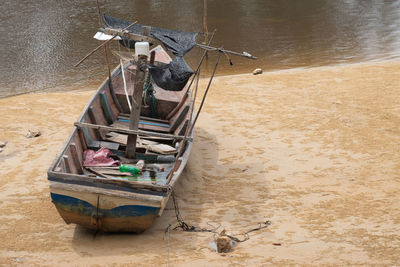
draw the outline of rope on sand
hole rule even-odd
[[[175,214],[178,225],[171,229],[175,230],[180,229],[186,232],[209,232],[214,234],[214,241],[216,235],[223,235],[228,237],[232,240],[239,243],[244,242],[250,239],[249,233],[258,231],[266,228],[271,225],[271,221],[267,220],[265,222],[259,223],[258,227],[252,228],[242,234],[243,238],[241,239],[237,237],[232,235],[226,234],[224,229],[221,233],[217,232],[221,225],[215,226],[209,223],[206,223],[212,228],[204,228],[196,226],[191,225],[185,222],[181,216],[177,201],[173,190],[171,194],[174,206]],[[169,224],[165,231],[166,235],[168,232],[168,263],[169,265],[170,246],[170,242],[169,238],[170,236],[171,224]]]

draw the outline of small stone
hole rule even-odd
[[[232,249],[231,242],[231,241],[230,237],[226,236],[225,232],[227,232],[224,229],[216,239],[217,248],[217,252],[220,253],[228,252]]]
[[[42,133],[38,130],[32,130],[34,131],[28,130],[28,132],[26,136],[28,138],[39,137],[41,134]]]
[[[264,71],[260,68],[258,68],[253,71],[253,75],[256,75],[264,73],[262,72]]]
[[[0,148],[1,148],[5,147],[8,142],[9,141],[0,141]]]
[[[217,249],[218,253],[230,252],[229,251],[231,250],[230,239],[229,237],[225,236],[219,236],[216,241],[217,243]]]

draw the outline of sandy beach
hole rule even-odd
[[[400,61],[393,61],[271,72],[255,76],[248,74],[216,77],[197,125],[195,143],[187,166],[176,189],[177,199],[182,216],[188,223],[202,227],[221,224],[220,230],[225,229],[237,236],[268,219],[272,222],[268,228],[249,234],[250,240],[237,244],[231,253],[217,254],[208,245],[213,239],[212,234],[171,231],[169,244],[164,232],[168,224],[177,225],[171,199],[163,214],[150,229],[140,235],[124,234],[96,234],[74,225],[67,225],[58,214],[50,199],[46,172],[71,130],[73,125],[98,84],[92,84],[82,91],[29,94],[0,99],[0,139],[9,141],[0,154],[0,265],[83,266],[167,266],[169,260],[170,266],[214,266],[317,265],[400,265]],[[43,133],[40,137],[27,139],[26,132],[38,129]]]

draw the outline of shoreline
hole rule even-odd
[[[71,83],[67,83],[59,85],[52,87],[50,86],[43,89],[36,89],[30,92],[23,92],[12,95],[5,96],[0,98],[1,99],[5,99],[11,97],[27,94],[56,93],[64,92],[83,91],[94,90],[91,88],[87,89],[79,88],[85,86],[83,85],[71,86],[78,83],[82,83],[88,85],[91,87],[98,83],[98,87],[103,80],[107,78],[106,72],[102,72],[91,76],[104,76],[104,79],[97,81],[93,81],[88,78],[81,79]],[[288,73],[296,72],[301,71],[309,71],[321,69],[326,69],[342,67],[349,67],[364,66],[380,64],[384,64],[400,62],[400,58],[395,58],[391,59],[374,59],[366,61],[361,62],[336,64],[325,66],[296,67],[292,68],[284,69],[278,69],[266,71],[263,70],[263,74]],[[225,73],[219,75],[217,70],[215,77],[230,77],[252,75],[252,71],[248,72],[227,74]],[[54,89],[59,87],[66,87],[71,88],[78,87],[78,89]],[[209,75],[205,77],[201,77],[201,79],[208,79]],[[254,69],[258,68],[256,64]]]
[[[256,266],[265,264],[278,265],[397,265],[400,259],[400,196],[399,161],[400,127],[400,60],[386,62],[360,63],[346,65],[284,70],[254,75],[250,73],[219,76],[215,78],[196,128],[196,136],[191,157],[176,190],[177,199],[183,219],[190,224],[203,227],[212,222],[237,235],[268,219],[273,223],[266,229],[251,234],[248,241],[237,244],[231,253],[217,254],[208,248],[213,236],[208,233],[190,233],[171,230],[169,248],[164,232],[169,223],[177,224],[171,200],[165,211],[152,227],[140,235],[122,234],[97,234],[63,222],[50,200],[46,172],[65,141],[80,113],[98,85],[91,84],[93,90],[30,93],[0,99],[0,140],[9,142],[0,154],[0,256],[0,265],[57,265],[62,266],[81,265],[118,266],[167,264],[168,256],[173,266],[238,265]],[[24,136],[29,129],[38,129],[43,133],[40,137],[28,139]],[[202,78],[200,96],[208,81]]]

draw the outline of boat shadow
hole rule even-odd
[[[224,213],[223,198],[222,194],[224,187],[231,188],[235,186],[229,178],[232,169],[240,172],[252,167],[247,164],[230,164],[218,162],[219,149],[216,136],[201,128],[196,128],[194,144],[187,165],[173,190],[180,215],[184,222],[191,226],[210,229],[217,228],[216,231],[221,231],[223,227],[217,227],[221,224],[234,224],[236,220],[236,215]],[[201,242],[204,249],[204,236],[209,237],[208,241],[212,241],[213,233],[184,232],[179,228],[176,213],[176,207],[171,196],[161,217],[157,218],[151,227],[141,234],[119,233],[99,233],[76,226],[73,234],[72,247],[80,256],[96,256],[140,254],[145,253],[148,257],[154,249],[154,257],[166,254],[168,250],[168,228],[171,243],[174,247],[174,252],[186,250],[190,247],[196,248],[196,243]],[[241,201],[238,192],[231,191],[228,195],[229,200]],[[197,240],[200,234],[202,241]]]

